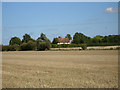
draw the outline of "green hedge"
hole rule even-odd
[[[88,43],[90,44],[59,44],[61,45],[56,44],[52,44],[51,47],[52,48],[64,48],[77,47],[83,47],[84,45],[89,46],[111,46],[120,45],[120,43],[96,43],[98,44],[92,43]]]
[[[16,44],[14,45],[2,46],[2,51],[18,51],[19,49],[19,45]]]
[[[9,46],[2,46],[2,51],[8,51],[9,50]]]
[[[120,43],[95,43],[97,44],[93,43],[89,43],[89,44],[86,45],[89,46],[113,46],[120,45]]]
[[[52,44],[51,47],[52,48],[64,48],[77,47],[82,47],[84,45],[88,46],[85,44],[58,44],[60,45],[56,44]]]

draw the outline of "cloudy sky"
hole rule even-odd
[[[116,2],[75,2],[63,2],[59,3],[47,2],[46,3],[40,2],[32,3],[34,2],[20,2],[16,3],[10,2],[3,2],[2,7],[2,19],[3,29],[2,36],[3,40],[2,42],[4,45],[8,45],[9,43],[10,38],[15,36],[20,37],[21,40],[22,38],[22,36],[26,33],[30,34],[33,37],[31,38],[37,39],[40,35],[41,33],[45,33],[48,38],[52,41],[54,37],[60,36],[64,37],[68,33],[72,35],[72,36],[76,33],[74,32],[79,32],[91,37],[93,37],[97,35],[103,35],[101,36],[109,35],[118,34],[118,3]]]

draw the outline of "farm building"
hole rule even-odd
[[[59,36],[58,39],[59,43],[56,44],[71,44],[71,40],[70,40],[67,38],[63,38]]]

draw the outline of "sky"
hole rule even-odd
[[[101,36],[112,35],[117,35],[118,33],[118,3],[116,2],[3,2],[2,5],[2,44],[4,45],[8,45],[11,38],[16,36],[22,39],[24,34],[30,34],[33,39],[37,39],[41,35],[39,34],[44,33],[52,42],[53,38],[55,38],[59,36],[65,37],[67,34],[71,34],[72,38],[76,32],[82,33],[90,37],[93,37],[97,35],[103,35]]]

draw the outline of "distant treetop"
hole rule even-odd
[[[16,45],[14,44],[20,45],[22,43],[19,37],[15,37],[11,38],[11,39],[9,43],[9,45]]]

